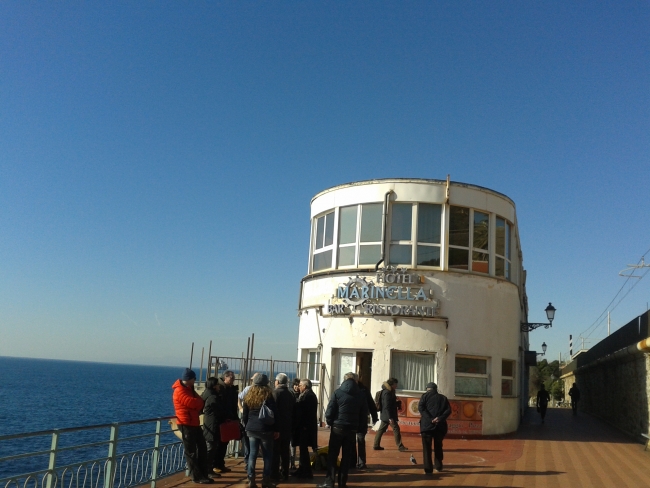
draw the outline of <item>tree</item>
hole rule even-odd
[[[549,363],[546,359],[537,362],[537,367],[530,368],[529,377],[529,396],[535,398],[542,384],[543,384],[554,400],[559,400],[564,398],[564,385],[560,379],[560,368],[559,361],[556,360]]]

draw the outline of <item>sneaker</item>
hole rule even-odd
[[[403,445],[398,448],[398,449],[401,453],[402,452],[408,451],[408,448]]]
[[[213,473],[209,473],[208,476],[210,478],[221,478],[221,475],[217,473],[211,472]]]
[[[384,448],[380,446],[373,446],[373,450],[384,450]]]
[[[224,466],[222,467],[214,468],[214,472],[219,473],[227,473],[232,471],[231,469]]]

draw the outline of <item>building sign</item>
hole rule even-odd
[[[438,313],[439,301],[432,299],[432,291],[424,285],[425,281],[423,276],[414,273],[410,273],[404,268],[387,267],[376,274],[376,282],[360,277],[350,278],[348,282],[337,287],[333,302],[328,303],[327,314],[336,315],[368,314],[376,315],[427,317],[435,317]]]
[[[448,434],[459,435],[482,435],[482,401],[464,400],[449,400],[452,412],[447,420],[448,428]],[[400,396],[396,398],[402,402],[398,412],[400,427],[402,432],[420,433],[420,414],[418,408],[420,398],[406,397]]]

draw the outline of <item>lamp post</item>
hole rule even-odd
[[[547,344],[544,342],[541,347],[543,352],[541,353],[537,353],[537,356],[544,356],[546,352],[547,348]]]
[[[539,327],[547,328],[552,327],[552,323],[554,319],[556,309],[552,305],[549,301],[549,305],[548,305],[545,310],[549,323],[533,323],[521,322],[521,332],[529,332]]]

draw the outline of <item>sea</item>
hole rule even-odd
[[[0,436],[48,430],[166,417],[174,414],[171,385],[181,376],[184,368],[21,358],[0,356]],[[36,438],[30,437],[0,441],[0,458],[24,453],[51,449],[52,435]],[[38,457],[9,461],[0,461],[0,478],[47,468],[48,455]],[[107,441],[110,429],[105,428],[61,435],[60,446]],[[106,447],[95,447],[80,451],[65,451],[60,453],[57,465],[75,462],[81,458],[106,457]],[[121,437],[155,432],[155,423],[131,425],[121,428]],[[152,437],[122,443],[119,450],[126,451],[153,445]],[[167,442],[177,441],[170,433]]]

